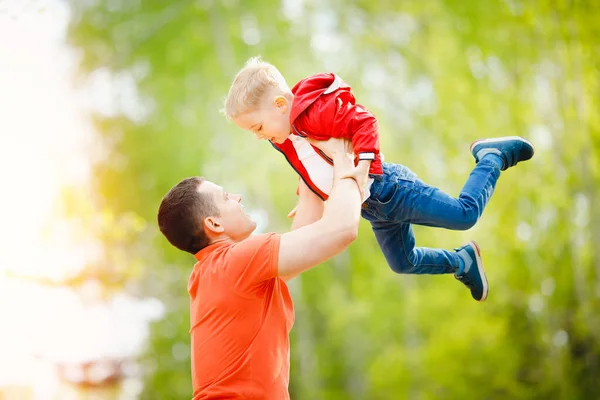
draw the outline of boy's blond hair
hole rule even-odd
[[[224,104],[223,112],[228,119],[234,118],[257,109],[260,101],[267,90],[274,87],[283,94],[292,94],[284,78],[277,68],[268,62],[262,61],[260,57],[253,57],[248,60],[243,67],[237,74],[230,88]]]

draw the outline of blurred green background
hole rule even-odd
[[[479,305],[452,276],[401,276],[389,270],[366,221],[362,221],[359,239],[344,254],[290,282],[296,309],[296,321],[292,334],[291,395],[293,399],[600,399],[600,241],[600,3],[593,1],[541,0],[533,1],[415,0],[395,1],[285,0],[107,1],[72,0],[67,40],[80,52],[80,79],[110,79],[116,94],[113,113],[98,111],[93,119],[107,153],[94,167],[93,185],[103,207],[116,217],[136,214],[138,229],[127,238],[125,252],[135,263],[141,293],[159,298],[166,306],[164,318],[152,324],[150,343],[142,361],[145,379],[142,399],[186,399],[191,397],[187,281],[194,259],[170,247],[157,231],[155,219],[159,202],[168,189],[186,176],[202,175],[241,195],[264,231],[286,232],[290,224],[285,215],[295,206],[296,175],[277,151],[226,121],[219,111],[232,79],[247,58],[258,55],[278,66],[290,84],[316,72],[334,71],[352,85],[359,101],[377,114],[381,125],[381,141],[386,160],[407,165],[425,181],[457,196],[474,162],[467,148],[475,138],[520,134],[536,145],[535,159],[503,173],[491,202],[476,227],[466,232],[417,227],[417,245],[454,248],[474,238],[481,246],[490,284],[489,300]]]

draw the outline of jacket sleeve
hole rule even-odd
[[[372,113],[362,106],[355,103],[354,97],[350,91],[341,90],[324,96],[318,100],[305,112],[300,125],[306,125],[306,132],[301,133],[318,140],[326,140],[331,137],[352,139],[354,152],[358,160],[371,160],[370,175],[383,175],[379,140],[378,121]]]

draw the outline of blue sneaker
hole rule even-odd
[[[470,150],[475,159],[478,163],[486,154],[490,153],[497,154],[503,160],[503,167],[500,169],[503,171],[510,167],[515,166],[518,162],[528,160],[532,158],[534,154],[534,147],[529,141],[517,136],[509,136],[503,137],[477,140],[472,144]]]
[[[455,250],[460,258],[461,257],[464,262],[464,270],[460,273],[455,274],[455,278],[461,282],[470,289],[472,297],[476,300],[482,302],[487,298],[488,292],[488,282],[484,271],[479,248],[475,242],[473,241]]]

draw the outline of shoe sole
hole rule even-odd
[[[480,253],[480,249],[475,241],[472,241],[468,243],[474,251],[476,256],[476,261],[477,265],[482,281],[483,290],[481,299],[477,301],[482,302],[486,300],[488,295],[488,284],[484,269],[483,268],[483,264]]]
[[[473,151],[474,147],[480,144],[489,143],[494,143],[515,140],[519,140],[519,141],[527,143],[532,149],[532,158],[535,153],[535,149],[532,143],[525,139],[521,137],[517,136],[509,136],[501,138],[497,138],[483,139],[477,140],[471,144],[470,148],[470,152],[473,153]]]

